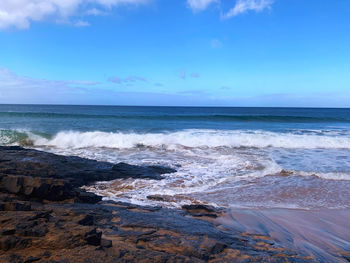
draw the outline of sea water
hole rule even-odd
[[[160,181],[145,179],[122,179],[110,182],[100,182],[85,188],[109,199],[149,205],[160,205],[168,207],[177,207],[183,204],[196,203],[205,203],[223,207],[259,207],[300,208],[304,209],[319,208],[350,208],[350,109],[280,108],[151,107],[84,106],[28,105],[0,105],[0,145],[19,145],[63,155],[73,155],[112,163],[125,162],[137,165],[160,165],[174,168],[178,172],[164,175],[164,179]]]

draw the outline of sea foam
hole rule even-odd
[[[38,136],[30,136],[36,146],[48,146],[60,148],[76,148],[99,147],[123,149],[138,147],[148,147],[163,148],[171,150],[184,147],[197,148],[232,147],[249,147],[262,148],[271,147],[297,149],[315,149],[319,148],[328,149],[350,149],[350,136],[339,136],[324,134],[308,134],[282,133],[263,131],[247,131],[237,130],[233,131],[213,130],[185,130],[176,132],[162,133],[125,133],[120,132],[112,133],[96,131],[90,132],[63,131],[58,133],[50,139],[48,139]]]

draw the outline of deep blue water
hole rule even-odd
[[[336,130],[348,130],[350,126],[350,109],[282,108],[242,108],[188,107],[137,107],[103,106],[68,106],[46,105],[0,105],[0,129],[24,129],[51,134],[64,130],[87,131],[103,131],[107,132],[124,131],[149,132],[170,131],[189,129],[206,129],[235,130],[240,129],[278,131],[286,131],[298,129],[315,130],[331,129]]]

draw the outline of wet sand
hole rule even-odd
[[[240,232],[250,234],[266,236],[278,242],[283,246],[293,249],[305,256],[309,256],[319,262],[350,262],[350,210],[331,210],[327,209],[317,210],[273,209],[231,209],[223,216],[216,219],[216,223],[220,225],[220,228],[239,233]]]

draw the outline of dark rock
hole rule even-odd
[[[144,178],[161,179],[161,174],[175,172],[175,169],[159,166],[129,166],[125,163],[114,165],[107,162],[102,162],[71,156],[61,156],[50,153],[18,147],[0,147],[0,160],[7,160],[4,162],[0,162],[0,175],[24,176],[39,178],[61,179],[68,180],[72,187],[78,187],[98,181],[105,181],[128,177],[135,178]],[[12,186],[8,185],[12,192],[16,193],[22,189],[21,186],[12,181]],[[31,193],[31,188],[28,186],[27,193]]]
[[[193,216],[202,217],[200,216],[213,217],[215,218],[219,215],[216,215],[220,212],[212,206],[210,206],[199,204],[195,204],[197,205],[185,205],[181,208]]]
[[[84,215],[83,218],[78,221],[78,224],[86,226],[90,226],[94,224],[94,218],[93,216],[88,214],[89,215]]]
[[[35,215],[34,215],[28,219],[31,221],[39,219],[45,219],[45,221],[48,221],[50,219],[51,215],[50,215],[52,211],[45,211],[41,212],[35,212]]]
[[[67,180],[62,180],[47,178],[37,178],[29,176],[10,176],[3,177],[1,183],[2,189],[10,193],[22,195],[32,197],[54,201],[59,201],[71,198],[73,197],[72,188]]]
[[[21,229],[21,230],[17,232],[22,236],[33,237],[41,237],[45,236],[48,231],[48,229],[44,226],[39,225],[32,228]]]
[[[41,237],[45,236],[48,231],[48,229],[45,223],[41,220],[33,220],[29,217],[30,218],[25,218],[19,222],[16,226],[16,233],[21,236],[30,237]]]
[[[147,199],[157,201],[166,201],[166,198],[162,196],[158,195],[149,195],[148,194]]]
[[[350,256],[343,256],[343,258],[347,260],[349,263],[350,261]]]
[[[85,232],[84,238],[87,243],[87,244],[95,246],[100,246],[101,243],[101,239],[102,233],[97,231],[95,227],[94,229],[86,233]]]
[[[216,243],[212,249],[211,252],[211,254],[217,254],[222,252],[227,246],[226,244],[220,243]]]
[[[38,257],[31,256],[29,257],[26,259],[25,259],[24,263],[28,263],[35,262],[41,260],[41,259],[42,258]]]
[[[15,248],[23,248],[27,246],[29,242],[29,240],[27,239],[22,239],[18,237],[14,236],[6,236],[8,237],[4,237],[0,238],[0,250],[4,250],[5,251]]]
[[[23,263],[22,258],[21,256],[15,253],[14,253],[10,255],[8,262],[15,263]]]
[[[78,202],[94,204],[100,202],[102,199],[102,197],[97,195],[93,193],[87,192],[79,189],[79,191],[77,191],[77,200]]]
[[[4,236],[5,235],[11,235],[15,234],[16,230],[16,229],[12,227],[10,228],[4,228],[2,229],[0,234]]]
[[[161,175],[164,174],[171,173],[175,173],[176,171],[177,170],[168,167],[158,166],[140,166],[132,165],[121,162],[115,165],[114,165],[112,169],[117,172],[124,177],[131,177],[136,178],[140,177],[141,178],[162,179]]]
[[[20,201],[14,201],[12,202],[8,202],[4,203],[4,206],[3,210],[8,211],[29,211],[31,210],[31,206],[30,202]]]

